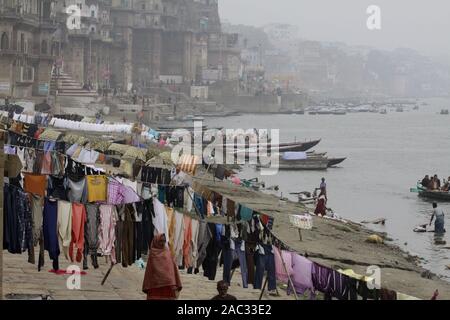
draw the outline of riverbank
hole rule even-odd
[[[418,266],[416,260],[395,246],[388,244],[374,244],[365,242],[373,232],[355,223],[344,223],[337,221],[332,221],[321,218],[314,218],[314,229],[303,232],[302,240],[299,239],[297,230],[292,227],[289,221],[289,214],[297,214],[305,212],[306,208],[297,203],[289,202],[280,202],[278,197],[264,194],[244,187],[234,185],[227,181],[214,181],[211,176],[200,173],[194,180],[194,190],[195,183],[219,193],[236,203],[240,203],[258,212],[265,214],[274,218],[273,234],[294,251],[306,256],[312,260],[334,269],[352,269],[358,273],[364,274],[368,266],[375,265],[381,268],[381,281],[383,287],[428,300],[436,289],[439,289],[441,298],[449,298],[449,284],[434,276]],[[209,218],[213,222],[225,223],[226,218],[219,217]]]
[[[345,223],[313,216],[313,230],[302,230],[302,241],[300,241],[297,229],[292,226],[289,220],[289,214],[302,214],[308,209],[297,203],[287,201],[280,202],[278,197],[235,185],[228,182],[216,181],[207,176],[202,176],[193,180],[203,186],[217,192],[230,199],[274,218],[273,233],[276,237],[292,249],[313,261],[334,269],[353,269],[356,273],[365,274],[368,266],[378,266],[381,270],[381,286],[393,290],[423,299],[430,299],[436,289],[440,290],[440,299],[450,299],[450,283],[443,280],[418,265],[418,258],[410,255],[395,245],[389,242],[385,234],[376,232],[368,229],[362,225],[352,222]],[[377,244],[366,242],[367,238],[372,234],[377,234],[386,239],[383,244]]]

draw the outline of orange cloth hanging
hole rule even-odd
[[[47,187],[47,176],[45,175],[36,174],[24,173],[24,190],[29,193],[30,193],[44,197]]]
[[[187,216],[184,216],[184,222],[185,230],[184,235],[183,252],[184,264],[186,268],[192,267],[191,266],[190,251],[192,236],[192,221],[191,217]]]
[[[77,263],[82,261],[84,246],[84,228],[86,220],[86,210],[84,205],[80,203],[72,203],[72,234],[71,241],[69,249],[69,255],[72,262],[74,261],[73,256],[74,246],[77,249],[76,258]]]

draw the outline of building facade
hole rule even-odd
[[[28,97],[33,96],[44,96],[48,95],[52,68],[55,58],[59,53],[59,46],[55,34],[57,27],[53,9],[56,1],[48,0],[1,0],[0,5],[0,96]]]

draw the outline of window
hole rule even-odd
[[[41,53],[45,55],[48,53],[47,42],[44,40],[42,40],[41,47]]]
[[[25,52],[25,38],[23,33],[21,33],[20,40],[20,50],[21,52]]]
[[[7,35],[6,32],[4,32],[1,37],[0,44],[0,49],[3,50],[8,50],[9,48],[9,40]]]

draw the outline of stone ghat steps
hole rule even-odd
[[[97,91],[93,90],[87,90],[83,89],[81,84],[74,80],[68,73],[62,73],[58,76],[52,76],[50,87],[50,94],[54,95],[57,87],[58,91],[58,96],[65,96],[86,97],[97,97],[98,95]]]

